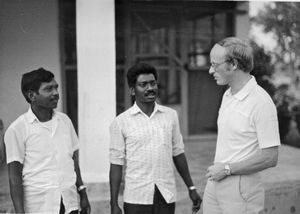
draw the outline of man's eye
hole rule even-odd
[[[146,87],[148,83],[144,82],[142,83],[140,83],[141,88],[142,87]]]
[[[156,81],[152,81],[151,80],[150,85],[153,86],[157,85],[157,82]]]
[[[46,90],[45,91],[49,92],[53,90],[53,88],[52,87],[48,87],[44,89]]]

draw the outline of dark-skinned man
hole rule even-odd
[[[184,146],[179,126],[178,117],[176,111],[158,104],[156,101],[158,89],[157,84],[157,73],[155,68],[149,64],[139,63],[129,69],[127,75],[127,79],[131,94],[135,99],[134,105],[126,111],[115,118],[110,127],[110,134],[111,138],[110,147],[110,162],[111,214],[121,214],[122,212],[118,202],[118,197],[122,174],[124,168],[125,179],[124,202],[124,214],[174,214],[175,210],[176,192],[176,188],[175,179],[173,171],[173,163],[186,184],[189,195],[194,205],[194,212],[198,211],[202,200],[197,192],[190,175],[186,158],[184,152]]]

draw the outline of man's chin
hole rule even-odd
[[[152,98],[147,98],[146,97],[145,102],[150,103],[155,102],[156,101],[156,97]]]
[[[217,80],[216,83],[217,85],[222,86],[227,85],[225,82]]]
[[[52,109],[56,109],[58,104],[56,103],[57,104],[53,104],[49,107]]]
[[[151,101],[155,101],[157,97],[155,96],[146,96],[145,99]]]

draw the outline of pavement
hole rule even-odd
[[[286,145],[282,145],[280,149],[278,165],[274,168],[268,169],[262,172],[262,177],[264,182],[267,198],[266,196],[267,207],[265,209],[264,214],[287,214],[291,213],[296,214],[300,214],[300,205],[296,204],[300,196],[300,167],[299,163],[300,157],[300,149]],[[197,188],[202,197],[204,189],[207,180],[204,178],[207,167],[212,164],[214,156],[216,136],[211,136],[194,139],[185,140],[185,151],[192,177]],[[92,208],[92,213],[99,214],[109,214],[109,193],[108,184],[104,185],[106,187],[98,189],[92,184],[88,185],[88,192]],[[4,164],[0,164],[0,213],[13,212],[12,205],[9,194],[9,188],[7,172],[7,168]],[[176,174],[178,196],[178,201],[176,204],[176,214],[190,214],[192,205],[188,197],[188,193],[184,184],[177,172]],[[277,211],[281,208],[287,211]],[[199,213],[202,213],[202,209]]]

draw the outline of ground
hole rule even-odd
[[[276,213],[274,210],[284,207],[285,210],[290,210],[287,212],[282,212],[278,214],[288,214],[286,213],[300,214],[299,206],[292,201],[295,197],[299,200],[300,186],[300,169],[299,165],[300,155],[300,148],[297,148],[286,145],[282,145],[280,148],[279,159],[277,167],[266,170],[261,174],[265,185],[267,197],[266,198],[266,208],[264,214]],[[195,184],[201,196],[202,196],[206,182],[205,175],[207,167],[213,162],[215,148],[216,136],[210,136],[206,138],[185,140],[185,148],[191,174]],[[98,189],[91,185],[88,188],[93,212],[91,213],[100,214],[109,214],[109,190],[107,185]],[[10,199],[7,171],[6,165],[1,164],[0,169],[0,213],[8,212],[12,212],[12,203]],[[176,207],[176,214],[191,213],[192,204],[188,198],[188,192],[183,182],[176,172],[176,177],[178,193],[178,201]],[[277,196],[281,197],[279,200]]]

